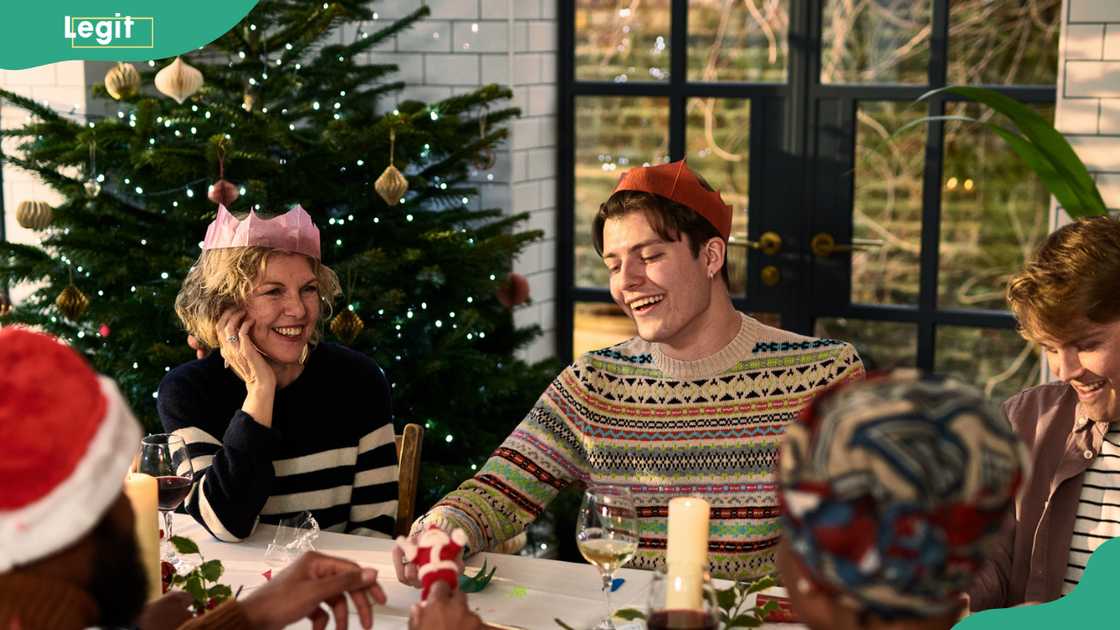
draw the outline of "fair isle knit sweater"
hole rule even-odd
[[[525,418],[476,475],[437,503],[429,513],[414,524],[413,531],[433,523],[445,528],[460,527],[468,534],[470,550],[488,550],[521,532],[540,515],[559,490],[570,484],[617,484],[629,487],[639,511],[639,551],[628,567],[652,569],[661,562],[666,548],[668,501],[676,495],[703,496],[710,504],[709,561],[713,575],[730,578],[754,578],[774,572],[774,551],[780,531],[775,462],[784,428],[824,388],[863,377],[863,366],[853,346],[843,342],[805,337],[770,327],[743,314],[739,334],[721,351],[697,361],[678,361],[663,354],[659,345],[636,337],[609,348],[585,354],[556,377]]]

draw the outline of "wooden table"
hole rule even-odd
[[[554,619],[559,618],[574,628],[589,628],[599,621],[605,613],[605,601],[598,572],[592,565],[480,552],[468,560],[468,574],[485,561],[498,569],[489,587],[482,592],[469,595],[470,606],[486,621],[527,629],[560,630]],[[419,590],[397,583],[391,557],[393,541],[321,531],[314,544],[318,551],[343,557],[378,570],[380,583],[388,598],[388,605],[375,608],[375,627],[379,629],[406,629],[410,607],[419,600]],[[276,574],[285,566],[280,563],[271,564],[265,560],[266,547],[273,541],[276,527],[261,524],[249,539],[235,544],[218,542],[188,515],[174,514],[175,535],[190,537],[197,544],[206,559],[220,558],[226,570],[222,580],[236,591],[243,586],[242,598],[267,581],[262,574],[270,569]],[[627,607],[643,608],[652,576],[651,572],[624,568],[616,575],[626,581],[612,596],[612,604],[616,609]],[[616,623],[620,630],[644,627],[639,624]],[[360,627],[356,613],[351,613],[350,628]],[[773,628],[799,628],[789,624],[767,624]],[[292,627],[309,628],[307,620]],[[779,589],[774,589],[776,594],[785,594]]]

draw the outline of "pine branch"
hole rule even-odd
[[[45,121],[62,122],[72,124],[61,116],[48,107],[44,106],[29,98],[4,89],[0,89],[0,100],[5,100],[14,105],[30,112]]]
[[[426,4],[408,15],[401,18],[387,27],[383,28],[366,38],[360,38],[353,43],[344,47],[343,54],[351,57],[367,51],[388,39],[395,36],[414,25],[418,21],[430,15],[430,9]]]

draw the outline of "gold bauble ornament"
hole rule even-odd
[[[473,158],[472,165],[479,170],[488,170],[492,168],[496,161],[496,154],[492,149],[486,148]]]
[[[133,96],[138,92],[141,80],[138,70],[131,64],[120,62],[106,74],[104,81],[105,88],[111,97],[117,100]]]
[[[41,230],[46,228],[51,222],[53,218],[53,211],[50,205],[43,201],[30,200],[26,200],[18,204],[16,212],[16,217],[17,221],[22,227],[33,230]]]
[[[84,314],[90,303],[89,298],[79,289],[74,285],[70,283],[59,295],[55,301],[56,305],[62,314],[68,319],[75,322]]]
[[[155,86],[162,93],[174,99],[180,104],[200,89],[204,82],[201,72],[183,61],[179,56],[173,62],[159,71],[155,78]]]
[[[347,308],[343,310],[333,318],[330,324],[330,328],[333,333],[347,344],[352,343],[364,328],[364,324],[360,317]]]
[[[391,163],[378,178],[375,183],[374,187],[376,192],[385,200],[388,205],[392,206],[396,205],[408,190],[408,182],[401,172]]]
[[[243,97],[242,109],[247,112],[252,112],[256,103],[257,99],[256,94],[250,91],[246,90]]]
[[[83,187],[86,196],[91,199],[97,197],[101,191],[101,185],[93,177],[84,182]]]

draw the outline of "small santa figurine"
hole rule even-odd
[[[453,593],[458,588],[460,568],[457,559],[467,542],[467,536],[463,530],[456,528],[449,534],[436,526],[431,525],[420,534],[415,543],[402,536],[397,538],[397,545],[402,549],[406,561],[417,564],[418,576],[422,585],[421,599],[426,600],[432,586],[438,581],[444,581]]]

